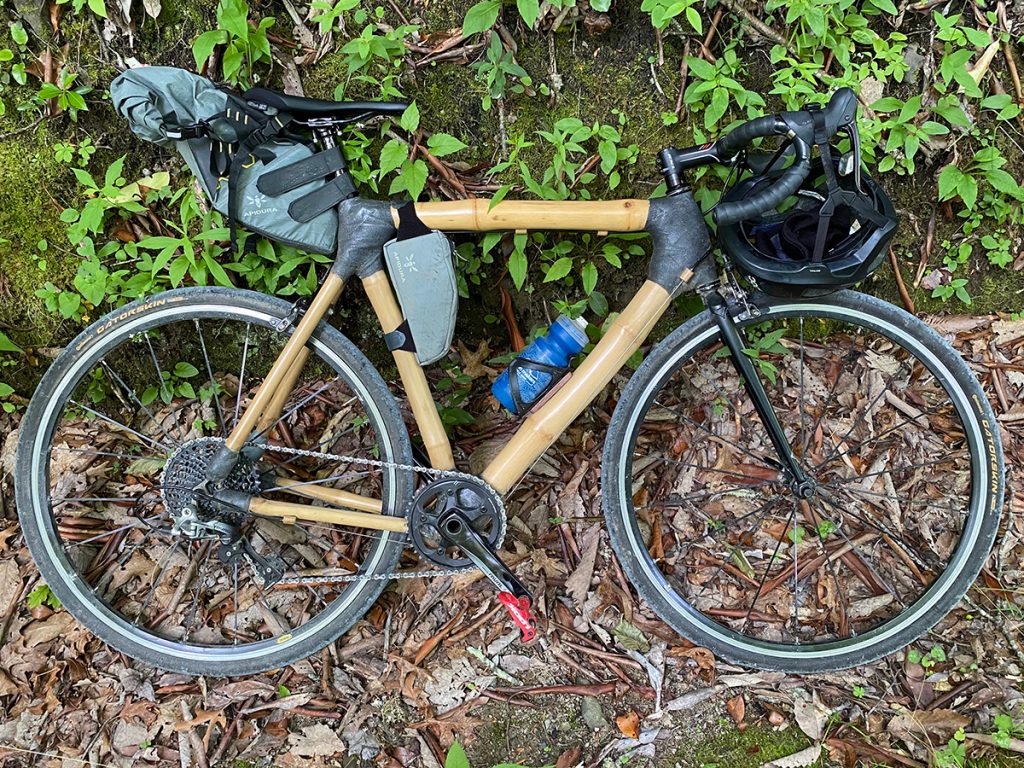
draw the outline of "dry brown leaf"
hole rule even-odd
[[[581,610],[589,591],[596,561],[597,551],[600,539],[600,529],[598,525],[592,525],[583,535],[581,539],[581,559],[575,570],[565,582],[565,591],[573,600]]]
[[[15,559],[11,558],[0,562],[0,617],[5,616],[13,607],[22,590],[22,580]]]
[[[889,733],[907,743],[920,743],[922,737],[927,737],[932,745],[945,744],[958,729],[965,727],[970,724],[970,718],[950,709],[936,709],[930,710],[904,711],[892,719],[887,726]]]
[[[745,715],[745,701],[742,694],[739,694],[734,697],[726,701],[726,707],[727,711],[740,730],[745,730],[747,725],[744,721]]]
[[[458,344],[460,357],[462,362],[462,372],[473,379],[495,373],[494,369],[483,364],[491,357],[492,352],[487,341],[483,339],[475,351],[470,351],[461,340]]]
[[[75,620],[66,612],[62,611],[42,621],[33,621],[22,630],[22,637],[27,648],[31,648],[50,641],[67,634],[75,624]]]
[[[302,757],[329,757],[339,753],[347,752],[346,746],[337,734],[326,725],[317,723],[303,728],[301,734],[293,733],[289,735],[289,747],[292,754]]]
[[[616,724],[622,734],[627,737],[633,739],[639,738],[640,732],[640,720],[639,716],[635,710],[631,710],[625,714],[616,717]]]
[[[763,768],[804,768],[813,764],[819,759],[822,747],[821,744],[817,744],[788,756],[780,758],[764,764]]]

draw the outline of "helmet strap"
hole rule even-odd
[[[839,205],[846,205],[860,218],[866,219],[879,226],[885,223],[885,218],[871,203],[868,196],[854,191],[848,191],[840,185],[830,145],[831,136],[827,130],[824,111],[819,108],[805,110],[812,116],[814,128],[814,139],[819,151],[828,194],[820,209],[812,261],[819,262],[823,261],[829,228],[833,214]],[[860,163],[860,158],[856,157],[855,162]]]

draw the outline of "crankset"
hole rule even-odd
[[[504,539],[506,519],[500,497],[485,483],[468,475],[458,478],[438,479],[430,483],[414,498],[409,517],[409,530],[412,541],[422,556],[437,564],[449,567],[476,566],[499,590],[499,599],[521,631],[523,643],[531,641],[537,634],[530,611],[530,593],[499,557],[497,551]]]

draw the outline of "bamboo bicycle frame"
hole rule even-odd
[[[543,404],[530,413],[505,446],[484,470],[481,477],[499,493],[506,494],[610,381],[642,343],[669,306],[672,297],[666,289],[648,279],[571,377]],[[530,229],[608,232],[644,231],[648,214],[647,200],[588,202],[504,201],[491,209],[489,199],[416,204],[416,215],[430,228],[448,232],[523,231]],[[226,442],[233,451],[239,451],[255,428],[265,428],[279,417],[308,355],[305,343],[342,292],[343,281],[333,274],[328,276]],[[381,501],[341,491],[278,479],[278,489],[326,502],[339,509],[253,498],[250,511],[281,518],[285,522],[300,519],[388,531],[406,531],[406,520],[381,514]],[[394,350],[393,357],[433,469],[454,469],[452,450],[421,366],[413,352]],[[386,273],[382,270],[363,278],[363,285],[385,334],[395,330],[404,320]],[[397,225],[397,212],[391,211]]]

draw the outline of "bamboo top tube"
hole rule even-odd
[[[448,201],[417,203],[415,207],[417,216],[428,228],[444,231],[559,230],[580,231],[619,232],[643,231],[647,222],[649,204],[647,200],[631,199],[608,201],[534,201],[504,200],[492,208],[490,199]],[[392,213],[396,227],[398,223],[397,211],[393,209]]]

